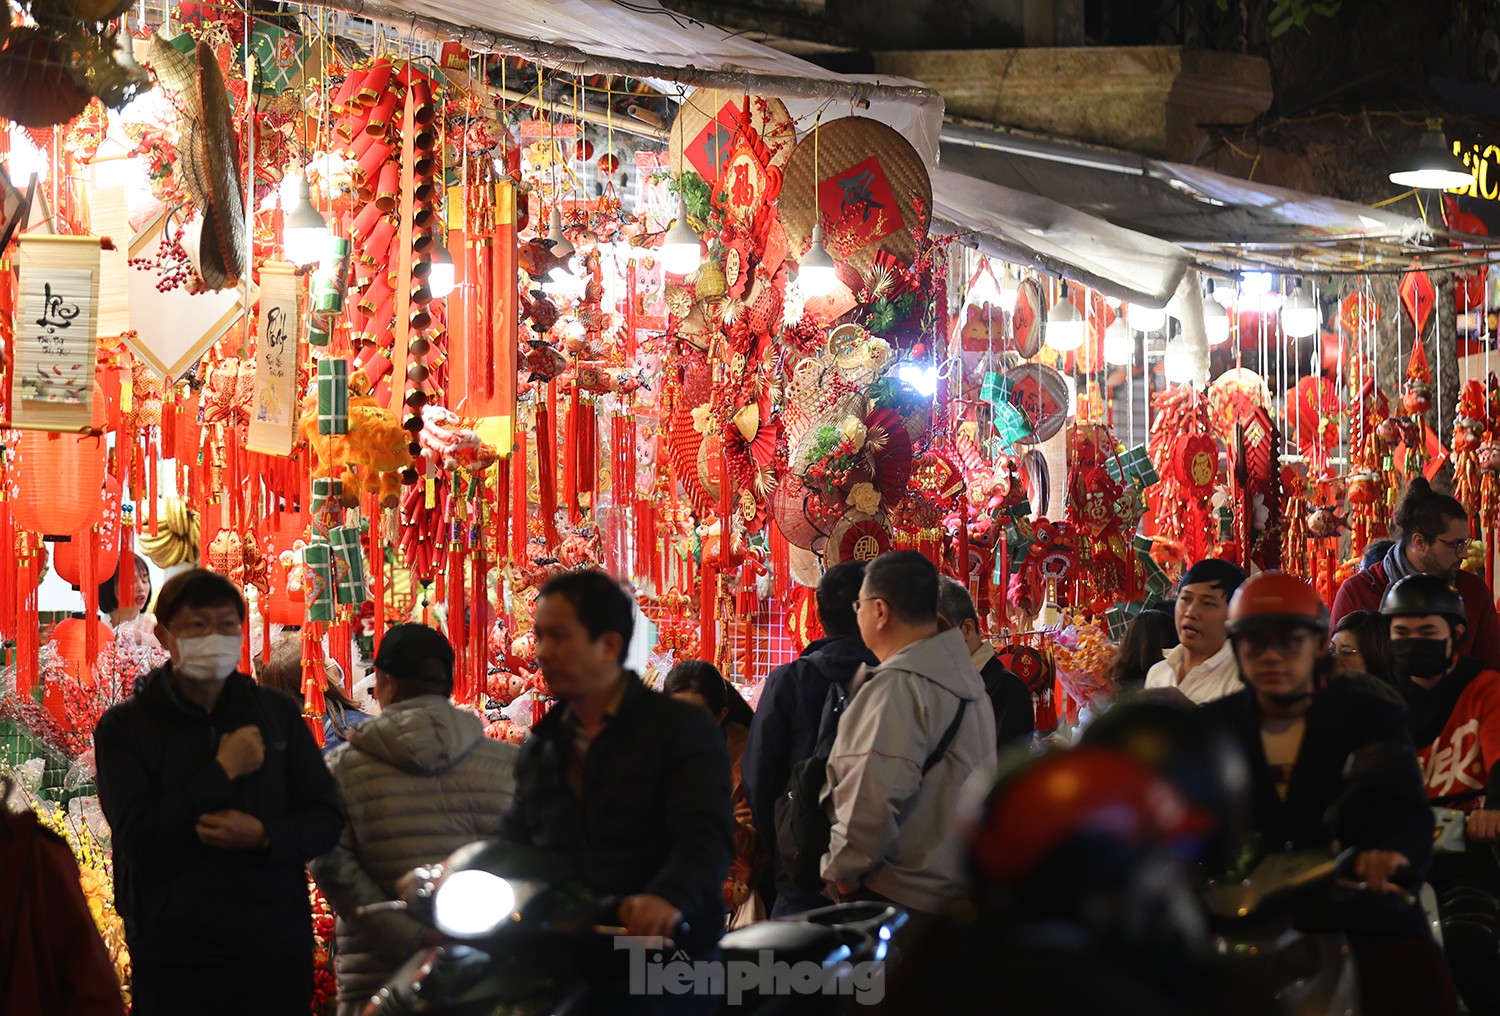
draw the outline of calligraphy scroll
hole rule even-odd
[[[294,445],[298,410],[298,337],[300,318],[298,303],[298,285],[294,266],[283,262],[268,262],[261,268],[261,293],[254,396],[246,446],[250,451],[279,456],[289,455]]]
[[[11,425],[18,428],[61,431],[79,431],[91,426],[100,269],[100,242],[96,237],[24,236],[19,240],[19,297],[17,304],[11,398]]]

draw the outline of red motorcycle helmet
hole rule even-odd
[[[1330,627],[1329,610],[1315,589],[1303,579],[1284,572],[1270,571],[1257,574],[1242,584],[1230,600],[1226,629],[1231,636],[1248,632],[1300,627],[1309,628],[1326,635]]]
[[[1027,764],[1001,780],[992,791],[971,837],[970,850],[980,887],[1012,885],[1030,878],[1056,853],[1081,839],[1099,839],[1133,849],[1169,845],[1180,838],[1204,835],[1214,825],[1211,815],[1192,806],[1180,792],[1149,766],[1121,750],[1105,747],[1083,747],[1051,753]]]

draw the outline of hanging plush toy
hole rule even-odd
[[[399,502],[400,485],[405,480],[415,481],[410,437],[397,413],[379,405],[369,393],[369,381],[361,370],[350,376],[347,434],[318,434],[318,414],[315,396],[304,400],[302,417],[299,422],[299,434],[312,450],[314,458],[313,477],[342,478],[345,507],[357,507],[361,490],[376,494],[380,507],[395,507]]]

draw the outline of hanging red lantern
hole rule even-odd
[[[99,496],[105,476],[105,444],[101,432],[105,421],[105,399],[100,386],[95,383],[92,423],[96,433],[86,435],[23,430],[15,447],[15,465],[11,473],[12,510],[18,527],[45,534],[66,536],[95,523],[102,515],[103,504]]]
[[[121,485],[114,477],[105,475],[102,492],[102,518],[95,524],[99,531],[98,547],[95,558],[95,575],[101,584],[112,578],[118,568],[120,552],[120,519]],[[81,587],[80,554],[92,526],[86,526],[72,534],[70,541],[53,544],[52,567],[57,575],[76,589]]]
[[[94,661],[89,659],[85,648],[88,634],[87,624],[94,624],[99,650],[113,645],[114,633],[105,622],[97,620],[88,622],[80,618],[70,618],[61,622],[53,629],[51,640],[56,644],[64,662],[64,668],[69,675],[83,684],[90,686],[94,685],[93,665]]]

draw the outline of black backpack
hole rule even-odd
[[[776,800],[774,821],[777,847],[783,871],[798,889],[808,892],[822,892],[821,858],[829,851],[832,824],[819,800],[827,779],[827,764],[836,737],[839,720],[848,703],[847,687],[831,681],[824,703],[819,725],[817,742],[812,756],[793,765],[785,792]],[[934,750],[923,764],[923,776],[945,755],[960,726],[967,704],[961,699],[958,711]]]

